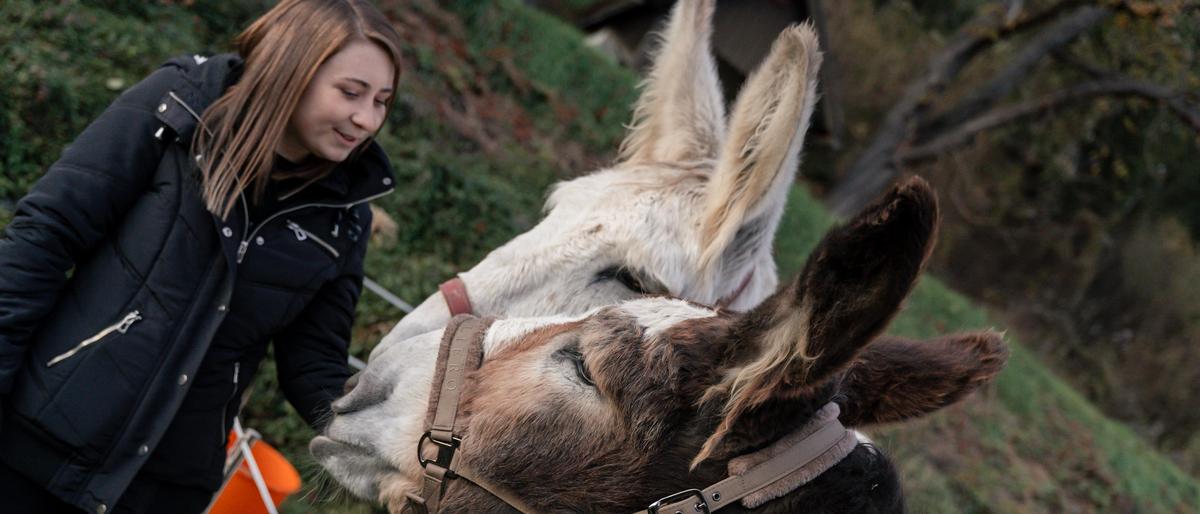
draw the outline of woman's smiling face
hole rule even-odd
[[[283,157],[293,162],[300,162],[311,155],[333,162],[344,161],[353,150],[378,131],[386,117],[386,102],[394,92],[392,88],[395,69],[387,53],[376,44],[365,40],[356,40],[349,43],[320,66],[306,89],[290,119],[277,151]]]

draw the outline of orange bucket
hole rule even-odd
[[[275,506],[278,507],[286,498],[300,489],[301,479],[296,469],[276,450],[268,444],[260,440],[255,440],[251,446],[251,452],[257,464]],[[209,512],[211,514],[268,514],[267,509],[251,475],[248,462],[244,459],[220,494]],[[231,446],[235,438],[235,434],[231,433],[229,439]]]

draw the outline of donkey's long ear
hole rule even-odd
[[[849,368],[842,383],[841,421],[849,427],[899,421],[920,416],[957,402],[970,392],[994,378],[1004,368],[1009,351],[1000,334],[995,331],[952,335],[929,341],[915,341],[889,336],[882,336],[867,346]]]
[[[726,398],[724,418],[697,458],[697,462],[707,456],[742,416],[768,401],[798,398],[825,384],[832,375],[849,365],[861,348],[883,331],[909,293],[933,247],[938,217],[935,194],[923,180],[911,177],[849,223],[828,232],[810,256],[800,276],[743,317],[734,330],[723,380],[706,391],[705,399]]]
[[[642,86],[643,90],[634,110],[631,131],[621,145],[620,160],[625,162],[658,161],[674,162],[715,158],[720,142],[724,136],[724,104],[714,61],[710,51],[713,13],[715,0],[685,0],[676,3],[666,29],[660,36],[660,41],[651,71]]]
[[[715,172],[707,189],[703,214],[700,245],[702,269],[708,268],[724,255],[744,255],[754,248],[730,248],[736,234],[746,226],[753,226],[762,237],[772,238],[784,207],[817,98],[817,78],[822,58],[816,33],[810,24],[786,28],[775,41],[768,56],[746,81],[740,92],[730,119],[728,138],[723,143]],[[739,244],[755,247],[762,246],[761,238],[739,238]]]

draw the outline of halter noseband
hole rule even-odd
[[[738,501],[751,508],[783,495],[810,481],[846,457],[857,444],[856,435],[837,420],[838,407],[831,403],[820,409],[813,421],[764,450],[730,461],[730,476],[704,489],[687,489],[660,499],[636,514],[712,512]],[[406,510],[418,514],[438,513],[447,480],[458,478],[471,482],[522,513],[537,513],[513,493],[484,479],[454,456],[462,441],[458,414],[462,391],[467,374],[478,368],[482,361],[482,341],[494,319],[457,314],[447,325],[440,348],[430,395],[427,430],[418,443],[418,460],[424,470],[421,494],[408,493]],[[437,458],[426,458],[425,448],[437,450]],[[787,490],[768,490],[777,483]]]

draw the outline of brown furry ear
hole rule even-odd
[[[1003,369],[1008,357],[1008,348],[999,333],[993,331],[952,335],[929,341],[915,341],[884,335],[866,347],[847,371],[841,386],[843,397],[841,419],[846,426],[859,426],[900,421],[921,416],[957,402],[975,389],[991,380]]]
[[[729,369],[721,382],[706,391],[705,400],[727,395],[724,418],[695,461],[703,460],[743,414],[768,400],[795,398],[811,392],[848,365],[859,351],[886,327],[911,289],[931,251],[938,218],[936,198],[927,183],[915,176],[897,187],[850,222],[827,233],[808,260],[801,275],[742,318],[735,329]]]

